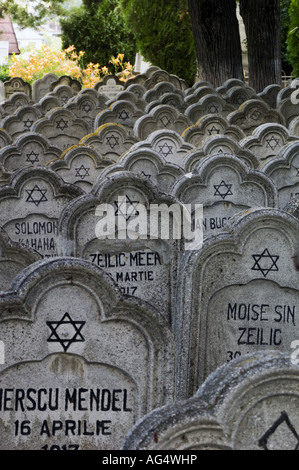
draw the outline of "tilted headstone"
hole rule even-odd
[[[225,117],[218,115],[214,115],[208,114],[199,119],[195,124],[185,130],[182,135],[185,141],[197,147],[201,147],[204,141],[207,137],[221,135],[227,135],[231,138],[239,141],[245,137],[245,135],[242,130],[238,127],[233,125],[230,125]]]
[[[193,150],[194,146],[188,143],[176,132],[172,130],[162,130],[162,129],[153,132],[144,140],[137,143],[130,149],[133,150],[140,148],[149,148],[160,154],[167,162],[176,164],[183,167],[183,159],[187,153]]]
[[[216,450],[245,450],[249,451],[266,450],[297,450],[299,442],[298,397],[297,393],[299,376],[298,361],[297,357],[292,361],[291,354],[284,354],[272,351],[267,351],[248,355],[223,366],[210,375],[194,396],[186,400],[159,408],[148,414],[135,425],[125,438],[122,448],[123,451],[135,450],[160,451],[175,450],[180,453],[173,461],[188,464],[194,464],[199,456],[191,451]],[[168,460],[171,461],[172,456],[168,454]],[[189,453],[184,456],[184,450]]]
[[[127,101],[131,102],[133,106],[142,111],[146,111],[145,110],[147,103],[141,95],[141,98],[138,94],[134,93],[128,89],[125,90],[121,91],[120,91],[115,98],[114,98],[110,100],[105,99],[106,107],[106,108],[112,105],[114,102],[119,101]]]
[[[259,99],[251,99],[242,104],[238,110],[236,110],[228,115],[227,116],[229,123],[240,127],[246,135],[251,135],[254,129],[262,124],[270,123],[276,123],[280,124],[285,125],[285,118],[277,109],[273,109],[268,106],[263,100]]]
[[[80,140],[79,144],[85,146],[89,146],[100,154],[104,158],[113,161],[117,161],[121,155],[128,151],[131,147],[139,141],[139,139],[129,133],[128,128],[122,125],[114,123],[108,123],[101,126],[94,132],[85,136]]]
[[[92,188],[98,177],[107,166],[112,165],[113,162],[102,158],[98,152],[87,146],[74,146],[62,153],[59,159],[54,160],[48,166],[48,168],[56,172],[65,182],[76,185],[86,192],[89,192]]]
[[[279,113],[283,116],[285,121],[285,125],[288,127],[293,119],[298,117],[299,112],[299,107],[298,98],[295,99],[295,103],[292,97],[292,95],[288,96],[290,97],[284,99],[277,105],[277,109]]]
[[[278,95],[281,90],[281,86],[277,84],[273,84],[266,87],[265,87],[263,91],[259,93],[258,94],[259,97],[265,101],[270,108],[274,108],[275,109],[277,105],[277,99]]]
[[[151,307],[137,299],[122,296],[110,277],[97,267],[83,260],[63,258],[37,262],[19,273],[8,292],[4,293],[0,300],[0,335],[5,345],[5,364],[0,365],[1,450],[116,450],[121,447],[124,437],[137,420],[153,409],[171,402],[174,394],[174,340],[169,326]]]
[[[173,107],[179,111],[180,113],[184,113],[188,106],[187,105],[184,100],[183,96],[179,94],[172,92],[174,93],[167,93],[163,94],[160,98],[154,101],[152,101],[146,106],[145,110],[147,113],[151,111],[155,106],[164,105],[172,106]]]
[[[53,109],[56,108],[62,107],[60,99],[57,96],[49,94],[47,94],[39,100],[39,102],[35,104],[35,107],[41,112],[43,116]]]
[[[33,84],[32,85],[32,96],[35,101],[35,102],[39,102],[45,95],[51,91],[50,87],[52,83],[57,81],[58,77],[58,76],[52,73],[46,73],[42,78],[35,80]]]
[[[185,91],[188,87],[186,81],[173,74],[169,74],[167,71],[163,70],[159,69],[161,70],[153,70],[153,73],[150,73],[150,75],[145,81],[143,84],[146,89],[148,90],[154,88],[158,83],[168,81],[174,85],[177,89]],[[149,75],[149,73],[147,70],[147,74]]]
[[[227,103],[232,105],[237,109],[245,102],[251,99],[259,99],[259,98],[254,89],[250,88],[252,87],[241,85],[243,86],[234,86],[228,89],[225,94],[221,95]]]
[[[140,140],[145,140],[151,133],[160,129],[163,130],[172,130],[180,134],[188,127],[192,126],[192,122],[185,114],[181,113],[176,109],[171,106],[165,105],[160,105],[154,107],[151,111],[138,119],[135,124],[133,130],[135,136]]]
[[[109,108],[102,111],[98,113],[95,119],[94,126],[95,131],[99,127],[104,124],[113,123],[120,124],[126,127],[132,132],[135,123],[139,118],[145,114],[145,113],[136,107],[136,105],[126,100],[121,100],[119,101],[115,101]]]
[[[4,129],[2,128],[0,128],[0,147],[1,149],[7,145],[9,145],[13,142],[12,139],[11,135]]]
[[[61,86],[65,86],[70,87],[73,91],[74,93],[78,93],[81,89],[81,84],[78,80],[66,75],[65,75],[58,77],[56,81],[53,81],[50,85],[50,92],[55,91],[56,88]]]
[[[70,146],[78,144],[83,137],[89,133],[89,128],[87,123],[83,119],[77,118],[77,116],[69,110],[65,108],[54,108],[48,112],[45,116],[37,120],[32,126],[31,131],[42,134],[44,136],[54,145],[58,147],[62,150],[66,150]]]
[[[197,164],[205,157],[209,155],[215,155],[234,154],[248,165],[251,169],[257,169],[259,165],[259,161],[255,155],[249,150],[242,148],[238,142],[231,138],[227,135],[223,135],[219,135],[213,136],[208,137],[204,140],[202,148],[192,150],[187,153],[184,158],[183,163],[186,172],[188,173],[194,169]]]
[[[144,86],[140,84],[130,84],[124,88],[127,91],[129,91],[135,94],[139,100],[145,99],[144,95],[146,92],[146,90]]]
[[[61,85],[56,86],[53,90],[48,93],[47,96],[53,96],[57,98],[58,98],[61,107],[67,104],[73,97],[77,95],[78,92],[73,89],[70,85],[65,84],[61,84]],[[49,87],[52,88],[52,87],[53,86]]]
[[[19,136],[12,145],[7,145],[0,150],[0,166],[3,171],[11,176],[14,171],[20,170],[26,167],[45,166],[51,161],[57,158],[61,155],[61,150],[50,143],[45,137],[38,133],[30,132]]]
[[[215,94],[207,95],[200,99],[198,103],[192,104],[185,109],[185,114],[192,122],[194,124],[202,117],[208,114],[218,114],[225,117],[235,110],[235,107],[227,103],[220,95]]]
[[[12,138],[14,140],[22,134],[27,133],[31,131],[34,123],[42,117],[42,113],[36,107],[31,105],[27,105],[17,109],[13,114],[5,117],[1,122],[1,127],[7,131]]]
[[[276,207],[277,201],[277,195],[275,186],[270,178],[266,177],[262,172],[252,169],[238,158],[234,155],[227,154],[223,155],[212,155],[204,158],[195,165],[193,172],[184,175],[176,180],[170,190],[170,194],[184,204],[203,204],[203,233],[205,238],[211,235],[214,235],[225,230],[229,219],[239,212],[254,207]]]
[[[98,181],[90,194],[77,198],[67,205],[61,215],[59,222],[60,244],[60,254],[64,256],[72,256],[85,259],[102,268],[111,275],[124,293],[138,297],[154,305],[164,317],[170,319],[172,312],[172,297],[175,288],[176,268],[182,242],[181,234],[175,230],[182,222],[181,204],[173,198],[159,193],[153,184],[148,180],[129,172],[119,172]],[[160,208],[163,227],[160,231],[159,213]],[[170,208],[175,204],[174,213]]]
[[[176,87],[174,84],[168,81],[163,81],[165,82],[160,82],[158,83],[152,88],[148,90],[144,89],[146,90],[144,94],[143,97],[146,102],[149,103],[153,101],[159,100],[163,94],[176,92],[179,96],[184,97],[184,92]]]
[[[57,252],[58,219],[63,208],[70,200],[84,193],[81,188],[66,183],[54,172],[45,168],[26,168],[14,174],[11,180],[10,184],[0,187],[0,196],[1,225],[12,240],[35,250],[43,256],[56,256]]]
[[[5,98],[6,99],[8,98],[13,94],[17,92],[21,92],[27,94],[30,98],[32,94],[32,92],[31,85],[23,80],[22,78],[18,77],[14,77],[9,80],[4,82]]]
[[[195,88],[193,93],[187,93],[189,94],[185,96],[185,103],[189,106],[193,104],[195,104],[199,102],[201,98],[205,97],[203,96],[214,94],[218,96],[218,94],[215,89],[210,86],[202,86],[200,87]]]
[[[268,124],[263,124],[254,129],[251,135],[243,139],[239,142],[242,148],[250,150],[253,153],[258,157],[261,163],[270,158],[277,156],[279,153],[281,148],[288,143],[296,140],[296,136],[292,135],[284,125],[272,123],[266,123]]]
[[[299,121],[298,116],[293,118],[292,119],[290,122],[288,127],[290,134],[296,136],[298,139],[299,135]]]
[[[41,255],[40,255],[35,251],[22,246],[18,243],[14,242],[10,239],[5,231],[0,227],[0,291],[5,291],[9,289],[10,285],[18,273],[24,268],[37,261],[41,259]]]
[[[23,106],[34,105],[35,101],[31,99],[28,95],[23,92],[17,92],[13,94],[6,100],[0,105],[0,114],[1,118],[3,118],[14,113],[17,109]]]
[[[97,180],[102,180],[116,172],[123,171],[127,171],[139,176],[148,181],[151,181],[159,191],[168,194],[171,187],[178,178],[184,174],[183,168],[175,164],[168,162],[163,156],[152,149],[149,149],[142,147],[132,149],[122,156],[119,162],[112,164],[102,171]]]
[[[89,125],[89,133],[93,132],[94,128],[94,122],[96,117],[98,113],[107,108],[106,103],[106,97],[103,95],[101,95],[93,89],[88,89],[87,93],[85,88],[85,93],[79,93],[72,99],[71,99],[66,103],[65,108],[71,111],[79,118],[85,120]]]
[[[270,159],[260,166],[260,170],[269,176],[274,181],[278,194],[278,207],[282,209],[286,206],[291,199],[299,196],[299,148],[298,141],[295,141],[284,146],[276,157]]]
[[[203,381],[221,365],[244,354],[271,349],[289,353],[291,343],[298,339],[298,300],[299,292],[297,284],[298,274],[293,258],[297,254],[299,221],[288,213],[277,209],[256,208],[237,214],[226,232],[207,239],[200,250],[184,254],[179,269],[178,285],[180,286],[177,302],[178,321],[175,326],[176,342],[180,345],[178,349],[178,381],[181,397],[192,396]]]
[[[220,86],[216,88],[217,93],[222,94],[220,95],[225,95],[229,89],[230,89],[237,86],[246,88],[247,86],[244,81],[243,81],[239,79],[233,78],[227,80]]]

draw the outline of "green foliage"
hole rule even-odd
[[[289,32],[287,38],[287,49],[288,57],[293,69],[293,73],[297,78],[299,75],[299,0],[291,0],[290,5],[289,12],[290,20]]]
[[[281,0],[280,3],[281,14],[280,12],[281,20],[281,52],[282,66],[282,70],[289,76],[292,72],[292,67],[289,60],[287,49],[287,38],[289,30],[290,22],[289,10],[290,6],[291,0]]]
[[[134,63],[136,51],[136,46],[134,37],[124,23],[121,11],[117,8],[118,4],[118,0],[89,1],[85,0],[84,5],[79,8],[72,9],[65,18],[61,18],[60,22],[62,30],[62,47],[66,48],[71,45],[74,45],[77,51],[81,50],[85,51],[84,59],[84,66],[91,62],[109,66],[110,56],[116,56],[119,52],[124,54],[124,60]],[[114,70],[111,64],[111,71]],[[88,4],[88,9],[84,6]]]
[[[144,58],[151,63],[161,68],[186,80],[190,85],[194,83],[197,67],[194,43],[190,19],[188,13],[188,0],[169,0],[167,3],[159,0],[120,0],[126,22],[135,36],[138,48]]]
[[[39,26],[44,22],[46,18],[52,15],[59,15],[63,13],[63,0],[36,0],[29,2],[25,2],[23,3],[17,0],[4,0],[0,2],[0,18],[9,14],[13,21],[24,27],[30,27],[35,28]]]
[[[4,82],[10,80],[11,77],[9,75],[9,67],[10,65],[8,60],[6,63],[0,65],[0,81]]]

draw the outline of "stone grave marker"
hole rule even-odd
[[[60,158],[53,161],[48,165],[48,168],[56,172],[65,182],[76,185],[86,192],[90,192],[94,184],[99,176],[107,166],[112,165],[112,160],[103,159],[97,151],[87,146],[74,146],[61,154]]]
[[[173,74],[169,74],[167,71],[163,70],[159,69],[161,70],[154,70],[150,75],[145,81],[143,84],[146,89],[148,90],[153,88],[159,83],[163,82],[168,81],[174,85],[179,90],[186,90],[188,87],[186,81]],[[148,75],[148,70],[147,73]]]
[[[241,86],[234,86],[228,89],[224,95],[222,95],[223,99],[228,103],[232,105],[237,109],[245,102],[251,99],[259,99],[259,98],[254,89],[248,86],[244,86],[244,84]]]
[[[182,243],[181,233],[176,231],[182,222],[181,204],[173,198],[159,193],[151,181],[130,172],[119,172],[98,180],[90,194],[77,198],[67,205],[62,213],[59,221],[60,247],[60,255],[77,257],[85,259],[102,268],[111,275],[124,293],[138,297],[155,306],[164,318],[170,319],[172,312],[172,297],[175,289],[176,269]],[[160,208],[164,226],[168,227],[161,230],[156,218]],[[173,213],[169,209],[173,204],[177,204]],[[154,205],[151,213],[150,205]],[[100,235],[96,235],[102,227]]]
[[[187,106],[184,100],[184,97],[180,95],[177,92],[173,93],[175,92],[171,93],[166,93],[162,95],[159,99],[152,101],[147,105],[145,109],[146,113],[150,112],[155,106],[164,105],[172,106],[172,107],[176,108],[179,112],[183,114],[187,108]]]
[[[106,106],[106,108],[112,105],[114,102],[119,101],[127,101],[131,102],[133,106],[142,111],[145,111],[146,105],[147,107],[147,103],[144,99],[143,96],[138,96],[140,95],[136,93],[127,89],[119,92],[115,98],[107,101],[107,99],[105,100]]]
[[[194,89],[193,93],[188,93],[188,95],[185,95],[185,101],[188,107],[189,106],[193,104],[197,104],[200,100],[202,98],[207,95],[216,94],[214,95],[218,96],[218,94],[216,90],[211,86],[201,86]]]
[[[253,170],[240,159],[234,155],[227,154],[221,155],[206,156],[195,165],[193,172],[183,175],[175,181],[169,191],[172,196],[180,201],[184,204],[203,204],[203,233],[205,238],[224,231],[229,220],[232,217],[237,213],[253,207],[276,207],[277,201],[277,194],[275,186],[270,178],[264,178],[264,173],[257,170]]]
[[[106,102],[106,97],[103,95],[101,95],[93,89],[85,89],[80,92],[72,99],[65,105],[65,108],[73,112],[77,117],[86,121],[89,125],[89,133],[93,132],[94,128],[94,122],[96,117],[102,110],[107,109]]]
[[[95,119],[94,126],[95,131],[99,127],[104,124],[113,123],[120,124],[126,127],[132,132],[135,123],[139,118],[145,114],[145,113],[136,107],[136,105],[126,100],[120,100],[114,102],[109,108],[102,111],[98,113]]]
[[[30,132],[19,136],[14,142],[13,144],[7,145],[0,150],[0,166],[3,172],[10,179],[13,173],[26,167],[45,166],[51,161],[57,158],[61,155],[61,150],[53,145],[42,135],[34,132]]]
[[[289,97],[284,99],[277,105],[277,109],[280,114],[284,117],[285,123],[285,124],[288,128],[293,119],[298,117],[299,111],[299,104],[296,102],[298,101],[297,97],[294,103],[291,94]]]
[[[260,167],[260,170],[269,176],[274,181],[278,194],[278,207],[282,209],[286,206],[291,199],[298,197],[299,191],[299,148],[298,141],[296,141],[283,146],[277,156],[264,162]]]
[[[239,127],[229,124],[226,118],[222,116],[213,114],[208,114],[199,119],[196,123],[185,130],[182,134],[182,136],[186,142],[188,142],[196,147],[202,147],[204,141],[207,137],[221,135],[227,135],[238,142],[246,136]]]
[[[148,90],[144,87],[145,91],[143,97],[146,102],[149,103],[153,101],[159,100],[164,94],[169,93],[176,93],[183,98],[184,96],[184,92],[176,87],[174,84],[168,81],[164,81],[158,83],[152,88]]]
[[[222,94],[220,95],[225,95],[229,89],[230,89],[237,86],[246,88],[248,86],[242,80],[234,78],[226,80],[221,86],[220,86],[216,88],[217,93]]]
[[[262,92],[258,93],[258,96],[266,102],[269,107],[275,109],[277,105],[277,98],[279,93],[281,89],[281,86],[277,84],[271,84],[273,85],[268,85]]]
[[[50,92],[55,91],[56,88],[62,86],[66,86],[71,88],[75,94],[81,91],[81,83],[77,80],[69,76],[65,75],[62,76],[58,77],[56,81],[53,81],[50,85]]]
[[[63,208],[70,200],[84,193],[81,188],[66,183],[54,172],[46,168],[26,168],[15,173],[11,179],[10,184],[0,187],[0,198],[1,220],[2,226],[12,240],[35,250],[44,257],[57,256],[58,219]]]
[[[251,169],[257,169],[259,165],[259,161],[257,157],[249,150],[242,148],[238,142],[231,138],[227,135],[222,135],[220,134],[218,135],[206,137],[201,148],[196,148],[188,152],[185,156],[183,162],[184,168],[187,173],[191,172],[196,167],[197,163],[201,161],[203,157],[210,155],[217,155],[231,154],[235,155],[247,164]]]
[[[83,137],[89,133],[89,126],[84,120],[79,118],[71,111],[65,108],[54,108],[48,112],[45,116],[37,120],[32,126],[31,131],[42,134],[44,136],[54,145],[58,147],[63,151],[69,147],[78,144]]]
[[[44,116],[50,111],[55,108],[60,108],[61,106],[62,108],[60,99],[56,96],[49,93],[48,93],[40,99],[38,103],[35,104],[35,106],[42,114]]]
[[[195,464],[199,455],[189,451],[218,450],[244,450],[251,451],[264,450],[285,451],[297,450],[299,441],[298,402],[298,365],[291,360],[290,355],[272,351],[247,355],[221,367],[208,377],[205,382],[191,398],[159,408],[148,414],[135,425],[125,438],[122,450],[127,451],[131,450],[164,451],[175,450],[181,452],[187,451],[189,455],[184,456],[184,463]]]
[[[108,123],[102,125],[96,129],[96,131],[85,136],[80,140],[79,144],[85,146],[89,146],[100,154],[104,159],[108,159],[112,161],[117,161],[121,155],[125,153],[135,144],[140,140],[129,133],[128,128],[122,125],[114,123]]]
[[[142,146],[130,150],[120,158],[119,162],[113,164],[109,166],[100,173],[97,180],[103,180],[114,173],[122,171],[130,172],[152,182],[160,192],[168,194],[171,187],[178,178],[184,174],[183,168],[175,164],[168,162],[163,156],[152,149],[148,149]]]
[[[263,100],[259,99],[250,99],[241,105],[238,110],[234,111],[227,116],[229,123],[240,127],[246,135],[251,135],[254,129],[262,124],[272,123],[276,123],[280,124],[285,125],[285,117],[277,109],[273,109],[268,106]]]
[[[6,232],[0,226],[0,290],[1,292],[5,291],[9,289],[10,285],[18,273],[27,266],[41,259],[41,255],[40,255],[35,251],[12,241],[8,236]]]
[[[202,117],[208,114],[218,114],[222,116],[226,117],[235,110],[235,107],[225,101],[220,95],[214,94],[209,94],[200,99],[198,103],[193,104],[189,105],[185,111],[185,115],[189,118],[193,125]]]
[[[179,320],[175,326],[178,349],[178,381],[181,397],[192,396],[203,381],[222,364],[246,354],[270,349],[289,353],[291,343],[298,339],[298,273],[293,259],[297,252],[299,221],[293,216],[282,210],[270,208],[253,209],[237,214],[223,233],[207,239],[200,250],[184,254],[179,268],[177,310]]]
[[[32,85],[32,96],[34,100],[36,103],[40,101],[44,96],[48,94],[51,90],[50,88],[52,83],[57,81],[58,77],[58,76],[52,73],[46,73],[42,78],[35,80],[33,84]]]
[[[11,290],[4,293],[0,300],[0,336],[5,342],[5,364],[0,365],[1,450],[116,450],[121,448],[124,437],[136,421],[154,408],[171,402],[174,394],[174,345],[173,336],[169,327],[150,306],[137,299],[122,296],[112,279],[100,269],[85,260],[65,258],[37,262],[22,270],[13,282]]]
[[[21,92],[24,93],[30,97],[31,97],[32,93],[31,85],[23,80],[22,78],[18,77],[14,77],[4,82],[5,99],[7,99],[13,94],[17,92]]]
[[[75,96],[76,96],[78,92],[77,92],[69,85],[65,84],[61,84],[61,85],[56,86],[53,90],[48,93],[47,96],[52,96],[58,98],[61,107],[62,107],[67,104],[69,100],[70,100]]]
[[[10,115],[5,117],[1,122],[1,127],[7,131],[14,141],[15,139],[21,135],[25,133],[29,133],[32,129],[34,123],[42,117],[42,114],[37,107],[31,105],[27,105],[17,109],[14,113]]]
[[[294,117],[290,122],[288,127],[290,134],[296,136],[298,139],[299,135],[299,121],[298,116],[296,117]]]
[[[29,97],[26,93],[22,92],[17,92],[11,95],[10,95],[8,99],[1,103],[0,108],[0,112],[1,118],[3,118],[14,113],[17,109],[23,106],[34,105],[35,101]]]
[[[160,154],[167,162],[175,164],[183,168],[183,159],[186,155],[186,154],[194,149],[194,145],[186,142],[181,135],[176,132],[172,130],[162,130],[162,129],[153,132],[144,140],[135,144],[131,147],[131,151],[140,148],[144,148],[151,149]]]
[[[176,108],[168,105],[160,105],[154,107],[151,111],[138,119],[135,123],[133,130],[134,135],[140,140],[145,140],[152,132],[163,129],[172,130],[180,134],[188,127],[192,126],[192,121],[184,114],[179,112]]]
[[[243,139],[239,142],[241,147],[249,150],[258,157],[261,163],[278,155],[283,146],[297,139],[295,135],[292,135],[286,127],[280,124],[274,123],[266,123],[268,124],[263,124],[254,129],[251,135]]]
[[[121,81],[117,76],[113,75],[106,75],[100,82],[96,83],[94,87],[96,91],[104,95],[109,99],[113,99],[116,97],[118,93],[124,89],[124,82]]]

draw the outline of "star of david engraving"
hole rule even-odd
[[[270,272],[279,271],[277,264],[279,257],[278,255],[272,255],[270,254],[268,249],[266,248],[261,254],[257,254],[253,255],[252,256],[255,262],[252,268],[250,269],[261,272],[265,278],[266,278],[269,273]]]
[[[208,128],[209,135],[213,135],[220,134],[220,129],[215,127],[214,124],[209,130]]]
[[[219,185],[214,185],[215,193],[214,191],[214,196],[220,196],[223,200],[228,196],[233,194],[231,190],[232,186],[232,184],[227,184],[223,179]]]
[[[63,316],[60,321],[47,321],[46,323],[52,332],[46,342],[56,342],[60,344],[65,353],[71,345],[76,342],[84,342],[85,340],[81,333],[81,331],[86,322],[84,321],[74,321],[68,313],[66,312]]]
[[[39,161],[39,154],[34,152],[33,149],[30,153],[26,154],[26,162],[34,163]]]
[[[56,128],[62,130],[63,130],[68,127],[68,121],[67,121],[62,118],[58,121],[56,121]]]
[[[117,145],[119,145],[119,137],[117,137],[113,134],[110,136],[106,137],[106,142],[110,147],[112,149]]]
[[[127,111],[125,110],[123,110],[119,113],[118,118],[124,121],[128,119],[129,119],[129,115]]]
[[[286,424],[287,427],[291,434],[283,436],[288,439],[284,442],[290,441],[290,438],[294,440],[295,445],[293,450],[298,450],[299,446],[299,436],[295,428],[291,422],[289,418],[287,412],[283,411],[280,416],[264,434],[258,441],[258,445],[265,450],[269,450],[268,443],[269,439],[273,436],[276,431],[282,424]],[[285,430],[284,433],[285,435]]]
[[[169,118],[167,117],[169,116],[164,115],[161,119],[160,117],[160,122],[162,123],[164,127],[167,127],[171,122]]]
[[[259,121],[257,120],[261,117],[261,113],[257,110],[256,110],[250,115],[252,116],[250,116],[252,120],[257,121]]]
[[[172,152],[173,146],[170,146],[166,141],[164,144],[159,146],[159,153],[165,157],[174,153]]]
[[[141,175],[144,179],[148,180],[152,177],[151,176],[150,174],[146,174],[143,170],[141,173]]]
[[[270,137],[272,138],[266,139],[266,144],[267,142],[266,148],[271,148],[271,150],[275,150],[276,148],[280,146],[280,142],[278,138],[276,138],[273,136]]]
[[[63,95],[62,97],[61,95],[61,101],[65,104],[66,104],[69,98],[67,95]]]
[[[92,109],[92,105],[91,107],[90,103],[86,102],[87,103],[83,103],[82,108],[83,111],[87,113],[89,113]]]
[[[47,189],[42,189],[37,186],[39,185],[35,185],[32,189],[26,191],[28,195],[26,202],[31,202],[35,204],[37,207],[41,202],[45,202],[48,201],[48,200],[45,195],[47,191]]]
[[[294,167],[296,171],[297,171],[296,176],[299,176],[299,167],[297,168],[298,167]]]
[[[136,209],[136,205],[140,202],[138,201],[131,201],[129,197],[127,195],[120,199],[119,197],[118,201],[114,201],[116,208],[115,212],[115,216],[122,216],[127,221],[132,217],[139,215],[139,211]]]
[[[81,178],[83,180],[86,176],[90,176],[89,174],[90,168],[86,168],[82,163],[81,167],[77,168],[75,168],[76,172],[75,176],[77,176]]]
[[[213,114],[214,114],[219,112],[219,108],[215,105],[212,105],[208,107],[208,113]]]
[[[23,128],[30,129],[34,121],[28,118],[26,121],[23,121],[24,126],[25,127]]]

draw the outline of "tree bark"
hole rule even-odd
[[[221,86],[228,79],[235,78],[243,80],[242,54],[241,49],[239,27],[236,15],[236,0],[189,0],[189,11],[194,39],[199,72],[199,79],[208,81],[215,87]]]
[[[256,90],[257,93],[261,92],[267,86],[273,84],[281,84],[281,61],[280,20],[280,0],[240,0],[240,13],[244,22],[247,39],[248,56],[249,78],[249,85]]]

